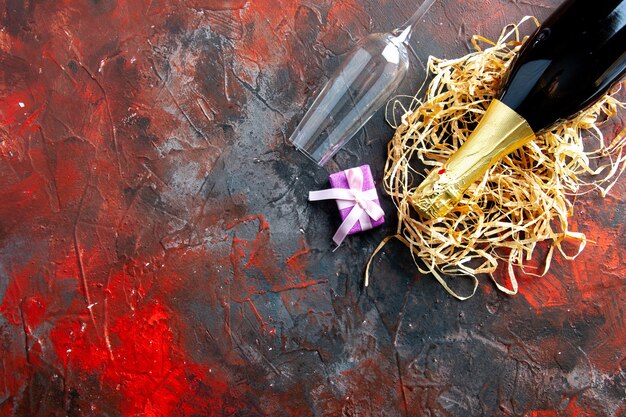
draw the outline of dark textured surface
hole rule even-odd
[[[391,202],[381,193],[388,220],[385,228],[352,237],[333,254],[330,238],[338,224],[334,202],[307,204],[307,191],[327,187],[327,174],[285,144],[312,95],[355,42],[370,32],[389,30],[401,24],[418,3],[410,0],[258,0],[120,1],[108,0],[0,1],[0,416],[623,416],[626,361],[624,310],[626,182],[620,181],[606,200],[592,193],[579,200],[574,226],[594,241],[574,263],[557,256],[546,278],[520,278],[521,294],[511,298],[498,293],[485,278],[476,297],[463,304],[448,296],[432,277],[419,275],[404,247],[392,243],[376,261],[373,285],[366,292],[361,287],[364,264],[381,239],[396,229]],[[456,57],[468,52],[469,36],[476,33],[495,38],[503,26],[531,13],[543,19],[558,1],[443,0],[434,7],[412,42],[419,56]],[[369,163],[377,179],[382,175],[386,144],[392,133],[380,112],[350,146],[336,157],[329,170]],[[418,66],[400,91],[412,94],[422,78]]]

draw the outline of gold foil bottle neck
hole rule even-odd
[[[511,108],[495,98],[489,106],[485,114],[476,128],[467,140],[446,162],[443,166],[434,169],[415,191],[411,200],[413,206],[425,220],[443,217],[461,200],[465,191],[495,163],[504,156],[535,139],[535,134],[527,121]]]

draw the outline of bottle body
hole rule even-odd
[[[560,6],[542,25],[522,48],[499,95],[499,100],[515,111],[527,121],[535,132],[539,132],[573,116],[590,106],[607,92],[626,72],[626,1],[622,0],[569,0]]]
[[[626,72],[626,0],[568,0],[555,11],[524,45],[509,71],[500,93],[489,107],[486,114],[466,142],[439,170],[435,169],[416,190],[412,201],[415,208],[425,219],[442,217],[457,204],[467,188],[500,158],[529,142],[538,133],[574,116],[588,107],[605,94]]]

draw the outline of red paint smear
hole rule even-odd
[[[24,316],[25,320],[29,326],[37,327],[42,323],[45,317],[47,309],[47,300],[43,297],[36,296],[25,298],[22,303],[22,309]]]
[[[559,417],[556,411],[533,411],[529,413],[527,417]]]
[[[585,268],[581,267],[587,258],[592,259],[597,259],[607,252],[603,250],[598,251],[597,244],[589,242],[583,253],[576,260],[565,260],[558,250],[554,250],[551,270],[543,277],[526,275],[518,269],[516,271],[520,285],[520,294],[524,297],[537,313],[541,313],[547,310],[566,306],[574,312],[580,312],[585,308],[583,303],[597,299],[600,295],[597,290],[603,280],[604,272],[601,270],[609,265],[604,262],[600,263],[596,262]],[[537,274],[544,268],[543,259],[529,264],[524,268]],[[569,252],[575,253],[575,245],[572,244]],[[576,230],[575,219],[572,219],[572,229]],[[568,242],[563,242],[564,247],[568,248]],[[503,269],[499,275],[506,275]],[[534,258],[542,258],[541,253]],[[595,278],[590,281],[589,277]],[[589,238],[593,234],[588,234]]]
[[[293,25],[293,20],[295,17],[296,11],[300,6],[298,2],[279,0],[262,0],[258,1],[250,2],[242,16],[244,27],[254,22],[254,32],[250,40],[252,42],[246,44],[246,50],[255,51],[254,58],[260,62],[268,63],[276,60],[277,58],[284,63],[288,58],[284,52],[276,46],[281,44],[280,40],[281,36],[281,26],[286,25]]]
[[[0,313],[4,317],[12,324],[18,326],[22,326],[26,329],[38,326],[43,322],[47,308],[47,301],[45,297],[39,295],[33,287],[35,283],[34,277],[37,273],[39,266],[36,260],[32,262],[28,263],[19,271],[12,274],[5,292],[3,301],[0,305]]]
[[[18,135],[22,135],[28,132],[33,132],[37,130],[40,126],[38,124],[34,124],[38,117],[44,109],[43,107],[37,109],[30,115],[26,119],[18,131]]]
[[[548,410],[543,410],[533,411],[527,414],[527,417],[596,417],[596,414],[592,412],[586,411],[579,407],[577,403],[577,399],[574,398],[570,400],[566,409],[562,411]]]
[[[42,278],[38,268],[41,263],[36,258],[12,276],[1,306],[0,311],[12,324],[25,329],[27,349],[24,356],[23,341],[15,341],[22,355],[5,357],[10,365],[3,364],[3,369],[20,376],[4,387],[0,377],[0,389],[15,398],[19,398],[33,371],[45,366],[51,360],[49,350],[43,358],[40,344],[32,342],[30,329],[46,321],[55,325],[47,337],[58,357],[54,362],[65,369],[65,384],[88,398],[93,381],[97,380],[105,400],[126,416],[147,415],[157,416],[190,415],[222,416],[233,415],[238,411],[252,408],[238,397],[237,389],[228,383],[232,379],[223,372],[220,364],[196,364],[182,346],[178,335],[188,334],[189,330],[175,319],[167,308],[158,301],[145,302],[140,278],[124,273],[113,273],[104,290],[104,317],[98,315],[98,330],[94,329],[88,317],[84,298],[78,292],[76,257],[68,256],[56,269],[57,280],[62,276],[74,276],[75,296],[68,311],[61,315],[57,310],[49,312],[34,286]],[[13,405],[2,405],[0,411],[12,410]],[[129,292],[138,294],[137,298],[126,298]],[[168,277],[164,281],[176,281],[177,277]],[[92,411],[97,412],[97,403],[91,405]],[[85,260],[93,255],[85,250]],[[56,302],[55,297],[49,297],[50,302]],[[55,294],[54,287],[49,288]]]
[[[226,226],[227,229],[232,229],[239,225],[252,221],[258,221],[258,232],[253,240],[245,240],[233,237],[231,248],[230,259],[233,271],[233,281],[231,285],[231,301],[248,304],[264,329],[267,323],[262,317],[252,300],[252,295],[261,295],[267,292],[281,293],[285,298],[290,291],[327,283],[329,280],[312,280],[307,278],[306,269],[308,265],[308,257],[309,251],[302,240],[300,250],[284,261],[277,256],[272,246],[271,241],[270,227],[262,214],[247,217]],[[266,283],[250,281],[250,271],[259,273]],[[285,305],[291,305],[285,299]],[[270,283],[269,289],[265,284]]]
[[[306,247],[304,240],[301,240],[301,249],[289,258],[286,260],[286,264],[293,273],[294,274],[299,276],[303,281],[306,279],[305,275],[305,271],[308,265],[308,259],[307,255],[310,253],[310,249]]]
[[[623,342],[626,338],[626,328],[623,324],[623,315],[620,297],[614,289],[619,287],[619,276],[623,268],[622,260],[619,255],[619,249],[615,247],[616,238],[614,229],[607,228],[599,224],[598,217],[591,216],[586,219],[573,218],[571,226],[573,230],[583,230],[590,241],[582,254],[573,261],[566,260],[555,250],[551,271],[545,277],[520,276],[520,294],[538,314],[558,312],[563,321],[570,317],[602,317],[603,323],[594,330],[598,336],[602,338],[603,343],[595,343],[589,339],[590,347],[587,353],[594,366],[606,372],[615,372],[619,367],[619,359],[626,354],[626,347]],[[600,204],[599,208],[594,207],[587,210],[611,210],[607,204]],[[575,246],[565,246],[569,253],[575,253]],[[581,202],[583,206],[589,203]]]
[[[240,47],[247,51],[253,60],[263,67],[269,64],[280,66],[292,65],[292,56],[285,47],[286,43],[284,39],[293,36],[296,17],[299,7],[304,7],[299,2],[280,0],[261,0],[248,3],[242,14],[243,27],[251,27],[255,29]],[[334,47],[340,43],[336,36],[340,33],[344,33],[348,38],[359,34],[364,36],[368,34],[368,28],[363,23],[370,23],[367,16],[363,11],[363,6],[360,2],[353,0],[342,0],[332,2],[326,14],[325,25],[321,28],[323,33],[330,35],[324,41]],[[358,16],[363,17],[363,22],[358,20]]]
[[[0,99],[0,123],[4,126],[13,126],[16,124],[22,124],[19,122],[25,118],[32,107],[32,101],[30,97],[21,92],[16,92]]]
[[[15,415],[14,403],[9,399],[18,395],[24,388],[24,379],[30,379],[34,371],[33,366],[29,363],[24,355],[20,355],[10,352],[2,352],[2,369],[6,375],[11,377],[6,377],[0,378],[0,391],[3,395],[7,395],[8,399],[0,403],[0,416],[11,416]]]
[[[258,221],[258,232],[252,241],[239,239],[235,236],[232,242],[230,258],[233,269],[234,283],[239,293],[246,293],[250,296],[250,288],[247,283],[247,275],[242,270],[254,269],[258,270],[266,280],[274,286],[289,286],[302,284],[306,278],[304,271],[306,265],[302,262],[309,250],[303,248],[284,262],[289,268],[285,271],[279,267],[281,262],[272,247],[271,242],[270,227],[262,214],[247,217],[226,226],[227,230],[251,221]]]
[[[389,370],[382,369],[380,365],[389,361],[369,358],[359,362],[358,367],[341,372],[341,382],[347,387],[346,396],[338,401],[334,399],[330,400],[327,405],[335,410],[332,415],[342,415],[350,409],[350,415],[374,415],[382,409],[404,410],[406,404],[402,403],[403,394],[401,384],[389,385]]]
[[[524,279],[520,279],[520,287],[519,292],[536,312],[540,313],[550,309],[563,306],[568,303],[568,290],[560,279],[550,273],[542,278],[530,277]]]
[[[3,218],[3,222],[5,225],[16,222],[24,216],[40,213],[41,209],[47,209],[49,206],[49,197],[46,193],[44,180],[38,173],[34,173],[20,180],[9,186],[3,187],[0,191],[0,200],[3,202],[0,205],[0,214]]]
[[[228,403],[232,403],[231,388],[224,382],[227,378],[216,368],[211,368],[190,362],[180,347],[171,325],[170,313],[159,302],[140,307],[134,314],[117,318],[110,327],[111,349],[110,353],[104,342],[85,329],[85,325],[77,320],[67,320],[58,324],[51,333],[51,339],[58,357],[65,368],[80,372],[84,376],[97,375],[104,386],[120,393],[119,406],[123,416],[172,416],[184,410],[184,416],[204,412],[211,416],[221,416],[223,411],[229,408]],[[198,386],[204,387],[206,397],[187,403],[183,400],[195,392]]]

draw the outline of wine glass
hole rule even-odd
[[[364,126],[374,113],[390,99],[408,71],[409,61],[407,50],[408,42],[418,22],[425,14],[436,0],[425,0],[409,20],[402,26],[388,33],[378,33],[367,36],[351,51],[321,91],[291,136],[290,141],[301,151],[322,167],[331,157],[349,141],[360,128]]]

